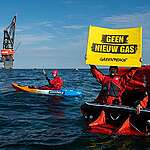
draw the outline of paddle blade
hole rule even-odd
[[[46,77],[47,74],[45,70],[43,68],[43,73]]]

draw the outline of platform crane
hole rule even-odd
[[[13,68],[14,58],[14,54],[15,52],[13,48],[14,46],[15,29],[16,27],[16,16],[14,16],[10,25],[5,29],[4,30],[3,45],[3,49],[1,51],[1,61],[4,69],[11,69]]]

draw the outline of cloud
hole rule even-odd
[[[70,5],[74,4],[75,1],[71,0],[64,0],[65,5],[66,4],[70,4],[68,5],[72,4]]]
[[[142,33],[143,41],[142,39],[143,45],[142,43],[143,51],[143,57],[144,63],[149,63],[149,58],[150,52],[149,54],[150,44],[149,46],[150,40],[150,21],[149,23],[150,17],[150,12],[146,12],[142,13],[138,13],[130,14],[115,16],[107,17],[103,19],[103,22],[106,24],[111,24],[114,28],[114,26],[118,28],[131,27],[135,27],[142,26],[143,30],[143,35]]]
[[[80,63],[83,58],[84,60],[85,51],[85,47],[84,47],[86,39],[87,38],[85,34],[85,26],[78,24],[80,25],[73,25],[75,24],[68,25],[64,25],[64,21],[53,21],[55,22],[47,21],[41,21],[39,22],[35,22],[24,25],[20,25],[15,29],[18,29],[15,38],[15,43],[22,41],[21,42],[20,46],[18,49],[15,55],[15,64],[16,68],[20,68],[23,66],[27,67],[25,68],[31,68],[30,64],[35,64],[40,67],[40,62],[41,62],[47,66],[52,67],[50,66],[64,68],[74,66],[81,66],[85,65]],[[23,56],[23,59],[20,58]],[[28,60],[27,62],[25,61]]]
[[[41,22],[31,23],[30,23],[26,25],[20,26],[18,27],[16,32],[17,32],[16,38],[20,40],[23,43],[21,44],[28,45],[37,44],[40,42],[42,45],[42,42],[47,42],[48,45],[48,42],[52,42],[50,43],[53,44],[57,42],[59,43],[62,42],[69,42],[66,40],[72,40],[72,37],[77,38],[78,38],[78,33],[74,32],[73,34],[72,30],[78,30],[80,33],[81,36],[81,30],[85,28],[85,26],[81,25],[64,25],[63,26],[64,22],[57,22],[59,23],[48,21],[39,21]]]
[[[143,23],[147,22],[147,19],[150,19],[150,12],[146,12],[144,13],[140,13],[128,14],[115,16],[107,17],[106,17],[102,20],[106,22],[119,23],[129,23],[133,24],[134,22],[134,24]]]
[[[37,26],[38,28],[38,26],[45,27],[50,27],[50,28],[54,26],[54,23],[50,21],[45,21],[41,22],[33,23],[33,26]]]
[[[22,26],[18,25],[18,27],[16,24],[16,32],[21,33],[32,29],[32,27],[28,25],[24,25]]]
[[[39,44],[40,41],[40,43],[43,42],[47,42],[53,39],[55,35],[51,33],[45,31],[47,27],[49,31],[49,28],[52,28],[53,24],[49,21],[42,21],[44,22],[39,21],[41,22],[37,22],[29,23],[24,25],[20,25],[16,26],[16,40],[22,41],[20,42],[24,45],[26,45]]]
[[[103,19],[103,23],[104,21],[107,25],[108,23],[114,25],[112,26],[121,27],[132,27],[143,26],[144,30],[146,29],[146,33],[144,34],[147,34],[147,30],[150,34],[150,21],[149,23],[150,17],[150,12],[146,12],[144,13],[140,13],[128,14],[116,16],[106,17]]]
[[[53,23],[50,21],[42,21],[44,22],[41,21],[39,22],[32,22],[24,25],[20,25],[16,26],[16,31],[19,32],[26,32],[33,31],[38,29],[42,31],[44,28],[53,28],[54,27],[54,23]]]
[[[46,35],[42,34],[44,35],[36,34],[25,34],[21,35],[17,35],[19,36],[17,37],[21,42],[23,45],[30,45],[38,43],[37,44],[40,42],[40,43],[46,41],[48,41],[52,39],[52,36],[50,35]]]
[[[68,29],[78,29],[76,30],[81,29],[85,28],[85,26],[81,25],[65,25],[67,26],[63,26],[63,28]]]
[[[103,23],[107,24],[111,25],[110,24],[114,27],[118,28],[122,27],[120,28],[135,27],[142,26],[143,30],[143,37],[146,38],[150,39],[150,21],[149,23],[150,17],[150,12],[146,12],[144,13],[138,13],[130,14],[120,15],[116,16],[106,17],[103,19]]]

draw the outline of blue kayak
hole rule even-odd
[[[72,97],[77,96],[81,96],[82,94],[82,92],[78,90],[70,89],[53,90],[46,90],[48,89],[43,90],[45,89],[40,89],[28,86],[21,85],[16,83],[12,83],[12,85],[16,90],[17,91],[22,91],[30,93],[40,94],[47,95],[56,96],[54,95],[59,96],[68,96]]]

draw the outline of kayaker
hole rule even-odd
[[[102,86],[101,90],[97,98],[96,97],[96,102],[100,103],[101,104],[121,104],[122,102],[122,98],[121,100],[122,95],[126,88],[127,83],[131,80],[135,73],[137,68],[135,67],[133,67],[130,69],[124,74],[119,76],[118,73],[118,67],[116,66],[110,66],[109,71],[109,75],[104,75],[100,70],[99,71],[95,65],[90,65],[91,72],[92,74]]]
[[[62,81],[61,77],[58,76],[58,70],[53,70],[51,73],[53,77],[53,79],[49,79],[45,71],[43,71],[43,72],[45,76],[47,81],[48,81],[49,85],[47,85],[40,87],[40,89],[53,90],[60,90],[62,88],[63,84],[63,79]]]

